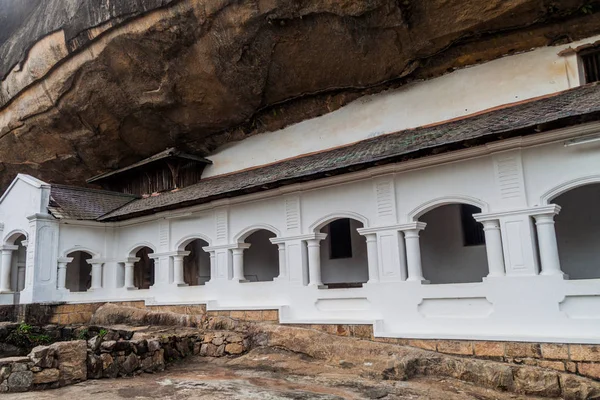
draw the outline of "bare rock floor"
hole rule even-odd
[[[143,374],[134,378],[94,380],[50,391],[7,394],[2,396],[5,400],[87,399],[174,399],[258,399],[262,400],[291,399],[297,400],[308,399],[328,400],[339,399],[415,399],[447,400],[470,399],[486,400],[490,399],[533,399],[537,398],[498,392],[451,379],[429,378],[420,378],[407,381],[389,381],[371,378],[364,374],[365,366],[361,366],[363,373],[359,374],[356,365],[329,365],[298,354],[271,348],[258,348],[242,357],[233,359],[222,358],[218,359],[191,357],[172,365],[165,372],[154,374]]]

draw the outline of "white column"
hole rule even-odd
[[[11,275],[12,257],[13,251],[17,250],[19,246],[9,245],[4,245],[1,249],[2,257],[0,271],[0,293],[6,293],[11,292]]]
[[[401,280],[404,281],[407,279],[408,275],[407,267],[406,252],[406,244],[405,239],[404,232],[398,230],[398,253],[399,257],[400,277]]]
[[[233,276],[232,280],[240,282],[247,282],[244,274],[243,251],[251,246],[247,243],[241,243],[235,248],[231,248],[233,260]]]
[[[91,274],[91,285],[90,290],[97,290],[102,289],[102,270],[103,262],[99,262],[93,259],[88,260],[88,262],[92,267]]]
[[[534,215],[536,225],[539,248],[539,252],[541,264],[541,275],[553,276],[564,275],[560,267],[558,248],[554,223],[554,217],[558,210],[554,213]]]
[[[288,274],[287,269],[286,260],[286,256],[285,243],[277,243],[278,248],[279,270],[279,274],[278,278],[281,279],[286,278]]]
[[[421,260],[421,254],[419,238],[419,232],[425,228],[426,224],[421,222],[413,224],[411,228],[404,230],[403,229],[405,240],[408,276],[406,281],[415,281],[424,282],[425,280],[423,276]]]
[[[309,281],[308,286],[323,286],[321,279],[321,265],[320,242],[328,236],[325,234],[317,234],[315,238],[306,240],[308,252]]]
[[[370,233],[364,235],[366,239],[367,247],[368,268],[368,272],[369,276],[368,283],[375,283],[379,282],[379,274],[378,251],[378,242],[376,233]]]
[[[65,257],[57,259],[57,269],[58,267],[57,276],[57,289],[63,291],[67,290],[66,287],[66,281],[67,265],[74,260],[72,257]]]
[[[216,256],[215,251],[209,251],[210,259],[210,277],[209,282],[213,280],[217,275],[217,269]]]
[[[123,287],[127,290],[133,290],[138,289],[135,287],[134,276],[134,264],[140,260],[140,258],[129,258],[123,261],[124,267],[124,283]]]
[[[485,233],[486,250],[489,272],[488,277],[498,277],[505,276],[505,271],[503,250],[499,220],[487,220],[485,221],[480,221],[483,225],[484,235]]]
[[[184,256],[180,255],[175,255],[174,257],[173,255],[174,276],[174,280],[173,284],[177,286],[183,286],[185,285],[184,276]]]
[[[25,271],[24,282],[24,289],[25,291],[28,287],[30,281],[31,283],[33,280],[32,276],[33,272],[33,264],[30,260],[29,245],[29,240],[26,240],[21,243],[26,249]]]
[[[179,252],[173,256],[173,269],[174,273],[173,280],[173,284],[177,286],[188,286],[185,282],[184,275],[184,257],[191,253],[188,251],[182,251],[184,252]]]

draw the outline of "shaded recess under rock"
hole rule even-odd
[[[513,1],[377,0],[242,1],[224,0],[127,0],[102,2],[65,0],[29,0],[22,2],[3,2],[0,7],[0,94],[0,185],[5,185],[20,171],[51,182],[81,184],[90,176],[127,165],[171,146],[204,154],[221,145],[263,131],[272,130],[335,110],[357,97],[398,86],[412,80],[430,78],[454,69],[537,47],[566,42],[596,34],[599,23],[598,2],[583,0],[517,0]]]

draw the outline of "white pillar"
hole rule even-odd
[[[558,248],[554,223],[554,216],[558,211],[551,213],[536,215],[534,215],[537,232],[541,265],[541,275],[556,276],[560,275],[564,276],[563,272],[561,271],[559,257]]]
[[[419,232],[425,228],[426,224],[421,222],[413,224],[411,228],[403,230],[405,239],[407,264],[408,276],[406,281],[415,281],[424,282],[425,280],[423,276],[421,260],[421,254],[419,238]]]
[[[123,262],[124,266],[124,284],[123,286],[125,290],[133,290],[138,289],[135,287],[134,276],[134,267],[135,263],[141,259],[136,257],[134,258],[128,258]]]
[[[251,246],[247,243],[241,243],[235,248],[231,249],[232,253],[233,263],[233,276],[232,280],[240,282],[247,282],[244,274],[243,251]]]
[[[103,263],[93,259],[88,260],[88,262],[92,267],[91,274],[91,285],[90,290],[97,290],[102,289],[102,269]]]
[[[213,280],[217,275],[217,271],[216,256],[215,251],[209,251],[210,259],[210,277],[209,282]]]
[[[188,251],[181,251],[174,255],[173,256],[173,269],[174,273],[173,280],[173,284],[176,286],[188,286],[185,282],[184,275],[184,257],[191,253]]]
[[[13,251],[17,250],[19,246],[9,245],[5,245],[1,247],[2,260],[1,258],[0,277],[0,293],[6,293],[11,292],[11,277],[12,257]]]
[[[405,239],[404,232],[398,230],[398,252],[399,256],[400,278],[403,282],[407,279],[408,275],[407,267],[406,252],[406,244]]]
[[[367,283],[375,283],[379,282],[379,275],[378,252],[378,242],[376,233],[372,233],[368,234],[365,234],[367,246],[368,270],[369,278]]]
[[[320,244],[321,240],[325,239],[328,236],[325,234],[317,234],[315,238],[306,240],[308,251],[309,282],[308,285],[311,286],[323,286],[321,279],[321,263]]]
[[[486,250],[489,272],[488,277],[498,277],[505,276],[505,271],[503,250],[499,220],[487,220],[485,221],[480,221],[483,225],[484,235],[485,233]]]
[[[23,290],[26,290],[28,287],[28,282],[29,282],[33,280],[31,276],[33,268],[33,263],[30,262],[29,245],[29,240],[25,240],[21,242],[21,245],[25,247],[26,251],[25,267],[24,276],[24,286]]]
[[[286,260],[286,256],[285,243],[277,243],[278,248],[279,270],[279,274],[278,278],[281,279],[287,277],[288,274],[287,269]]]
[[[63,291],[67,290],[66,287],[66,283],[67,265],[74,260],[72,257],[65,257],[57,259],[57,269],[58,267],[57,276],[57,289]]]

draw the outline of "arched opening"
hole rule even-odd
[[[134,265],[134,286],[139,289],[149,289],[155,282],[155,260],[150,258],[149,255],[153,253],[152,249],[148,247],[143,247],[135,253],[135,257],[140,259]]]
[[[488,269],[483,226],[473,218],[473,214],[480,213],[481,209],[475,206],[467,204],[448,204],[434,208],[420,217],[418,221],[427,223],[426,227],[420,234],[420,242],[423,273],[424,278],[433,284],[481,282],[483,278],[488,275]]]
[[[273,281],[279,274],[279,268],[278,249],[277,245],[273,244],[269,239],[276,237],[276,233],[263,229],[258,229],[245,238],[244,242],[250,244],[250,247],[244,251],[244,276],[247,281],[254,282]]]
[[[26,236],[22,234],[18,234],[15,238],[10,240],[10,244],[17,246],[18,248],[12,252],[9,286],[12,292],[19,292],[23,290],[25,285],[26,250],[23,242],[27,240]]]
[[[561,206],[561,211],[555,218],[555,224],[561,269],[571,279],[593,279],[600,278],[600,213],[596,211],[600,200],[600,184],[591,184],[573,189],[558,196],[552,202]]]
[[[325,225],[320,231],[328,235],[321,243],[320,249],[321,261],[321,277],[323,284],[330,288],[339,288],[362,287],[362,284],[367,282],[369,278],[368,273],[368,264],[366,239],[358,233],[357,229],[363,227],[363,223],[359,221],[349,218],[339,218]]]
[[[87,261],[92,258],[92,255],[83,251],[76,251],[68,254],[66,256],[73,259],[66,267],[66,282],[65,287],[72,292],[84,292],[91,288],[91,274],[92,266]]]
[[[184,250],[190,252],[189,256],[184,257],[184,282],[190,286],[203,285],[211,279],[210,260],[210,254],[202,249],[210,244],[201,239],[195,239],[185,246]]]

